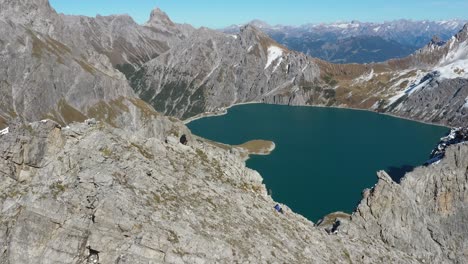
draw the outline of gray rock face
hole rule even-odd
[[[352,216],[339,215],[340,223],[332,235],[324,230],[334,223],[337,216],[329,216],[330,222],[317,226],[283,206],[285,214],[279,214],[273,208],[276,203],[267,194],[259,174],[245,167],[243,160],[235,149],[223,149],[190,135],[188,146],[179,144],[176,137],[187,131],[177,130],[160,133],[159,138],[141,137],[100,123],[74,124],[64,129],[51,121],[30,124],[14,123],[6,135],[0,135],[0,240],[0,263],[231,263],[235,262],[252,263],[274,262],[297,263],[464,263],[468,260],[466,255],[467,227],[467,188],[468,144],[459,144],[449,148],[445,159],[438,164],[416,169],[405,177],[401,184],[394,183],[386,173],[380,171],[378,184],[371,190],[365,191],[363,200]]]
[[[126,74],[133,72],[135,68],[168,49],[175,42],[186,37],[191,31],[191,27],[172,24],[165,32],[151,26],[139,26],[128,16],[115,16],[90,18],[86,17],[58,15],[50,6],[47,0],[41,1],[25,0],[17,1],[1,0],[0,21],[0,95],[0,126],[4,127],[9,119],[19,116],[30,121],[51,118],[63,124],[75,121],[82,121],[89,117],[94,117],[104,120],[115,119],[123,113],[129,114],[128,106],[147,109],[137,100],[124,75],[116,67]],[[161,18],[154,15],[151,20],[153,24],[158,22]],[[138,120],[135,116],[126,120]],[[165,18],[162,23],[169,23]]]
[[[80,48],[94,50],[98,53],[107,56],[113,65],[120,69],[122,72],[126,73],[163,53],[175,44],[190,35],[194,29],[190,26],[174,24],[164,13],[159,13],[155,10],[151,15],[150,21],[143,26],[138,25],[129,15],[105,16],[98,16],[95,18],[80,16],[70,16],[62,15],[61,17],[65,26],[65,32],[73,32],[75,41],[79,44]]]
[[[466,98],[468,98],[468,79],[456,78],[458,79],[450,79],[442,80],[432,79],[429,83],[413,94],[406,96],[399,101],[394,108],[389,109],[392,113],[412,119],[428,121],[435,123],[439,123],[448,124],[454,126],[462,126],[468,123],[468,107]]]
[[[110,101],[122,97],[133,96],[133,92],[125,81],[125,77],[120,73],[115,71],[110,65],[106,66],[99,61],[103,57],[97,57],[96,63],[91,62],[74,53],[68,46],[48,36],[9,21],[0,20],[0,88],[2,96],[0,100],[1,109],[0,115],[7,119],[18,115],[29,120],[40,120],[50,115],[57,116],[59,121],[66,121],[74,115],[84,115],[89,108],[102,101]]]
[[[290,51],[275,42],[254,27],[247,26],[237,35],[228,35],[204,28],[198,30],[188,39],[176,45],[172,49],[146,64],[134,75],[130,79],[132,86],[141,98],[152,105],[157,110],[166,114],[186,118],[207,111],[211,111],[237,103],[248,102],[284,102],[294,104],[306,104],[309,99],[308,95],[314,87],[320,85],[319,70],[316,64],[303,54]],[[307,85],[309,89],[303,89]]]
[[[352,218],[352,222],[365,229],[368,235],[380,236],[383,241],[393,247],[403,250],[421,260],[425,259],[429,254],[446,260],[434,261],[439,262],[463,263],[467,261],[466,249],[467,229],[460,227],[466,224],[467,213],[466,209],[467,203],[466,178],[467,174],[466,165],[467,145],[462,144],[451,147],[445,159],[439,164],[418,168],[413,172],[407,174],[400,185],[394,183],[387,177],[381,177],[376,187],[369,191],[365,192],[363,201]],[[376,219],[388,219],[378,224],[379,228],[372,227]]]

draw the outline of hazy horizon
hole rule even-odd
[[[326,24],[340,22],[349,22],[354,21],[380,23],[404,19],[415,21],[428,20],[432,21],[455,20],[468,20],[465,11],[468,6],[468,2],[462,1],[406,1],[398,0],[390,3],[379,0],[365,0],[358,3],[351,3],[344,0],[332,0],[325,3],[313,3],[303,0],[292,0],[287,2],[275,0],[261,0],[253,2],[244,0],[225,2],[217,2],[213,0],[200,0],[196,2],[135,0],[131,2],[120,0],[104,0],[99,2],[88,0],[74,1],[50,0],[51,4],[59,13],[90,16],[128,14],[139,24],[146,22],[149,18],[151,11],[156,8],[161,8],[175,23],[187,23],[197,27],[222,28],[234,25],[245,24],[255,20],[263,21],[271,25],[279,25],[298,26],[308,24]],[[415,12],[424,7],[424,12]]]

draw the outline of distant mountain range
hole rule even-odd
[[[326,24],[308,24],[300,26],[286,26],[280,25],[272,26],[262,21],[254,20],[248,24],[260,29],[276,41],[290,49],[305,53],[310,56],[319,58],[334,63],[360,63],[381,62],[389,59],[406,57],[425,45],[436,35],[443,41],[448,39],[461,29],[468,20],[428,21],[399,20],[381,23],[369,23],[354,21],[347,23],[342,22]],[[243,25],[234,25],[221,30],[226,33],[236,34]]]
[[[392,113],[426,121],[458,125],[466,120],[465,108],[466,89],[452,92],[456,87],[463,88],[466,83],[466,43],[463,36],[466,28],[446,42],[448,37],[443,29],[456,30],[460,22],[419,22],[397,21],[385,25],[355,22],[339,24],[311,25],[298,28],[286,27],[271,27],[274,32],[286,28],[289,36],[298,36],[307,29],[329,36],[330,42],[337,46],[335,52],[343,61],[360,59],[360,54],[382,55],[381,50],[390,51],[401,43],[395,40],[382,40],[389,37],[414,43],[433,34],[417,30],[425,24],[427,29],[438,28],[441,38],[429,38],[427,45],[406,58],[371,64],[334,64],[288,48],[264,33],[270,26],[257,22],[241,27],[238,33],[226,33],[206,28],[195,29],[189,25],[176,24],[161,10],[155,8],[146,24],[139,25],[126,15],[89,17],[58,14],[51,8],[47,0],[19,2],[2,0],[6,3],[0,11],[0,51],[3,51],[0,90],[0,127],[18,115],[28,120],[54,119],[63,124],[92,117],[117,125],[124,124],[145,112],[148,106],[142,103],[140,98],[160,112],[185,119],[207,112],[213,112],[238,103],[255,102],[296,105],[321,105],[360,108]],[[411,89],[421,83],[441,93],[439,98],[424,89]],[[372,31],[381,35],[364,37],[357,35]],[[433,72],[438,69],[447,76],[443,78]],[[141,113],[130,110],[136,107]],[[410,113],[402,109],[413,109]]]

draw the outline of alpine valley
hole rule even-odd
[[[461,140],[443,144],[444,158],[433,164],[415,169],[397,183],[384,171],[377,172],[378,182],[373,188],[364,190],[362,200],[352,214],[332,213],[315,224],[281,204],[284,215],[274,212],[275,202],[268,193],[260,175],[244,165],[249,151],[246,147],[225,145],[193,135],[181,120],[218,113],[235,104],[257,102],[274,104],[358,108],[451,127],[466,126],[468,119],[468,25],[434,22],[445,35],[433,39],[408,56],[369,64],[337,64],[296,51],[289,40],[279,43],[252,23],[241,27],[230,33],[175,23],[160,9],[153,10],[147,23],[140,25],[127,15],[87,17],[58,14],[46,0],[0,0],[0,264],[25,263],[468,263],[468,145]],[[413,38],[406,45],[414,47],[422,44]],[[395,41],[383,35],[374,35],[385,42]],[[350,33],[349,38],[361,38]]]

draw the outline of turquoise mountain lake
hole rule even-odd
[[[371,112],[345,109],[310,107],[299,107],[259,104],[237,105],[229,109],[226,115],[203,118],[190,122],[188,126],[194,134],[223,143],[237,145],[253,139],[263,139],[275,142],[276,148],[269,156],[252,156],[247,162],[248,167],[256,170],[261,174],[268,189],[272,190],[272,195],[275,200],[286,205],[314,222],[330,213],[337,211],[352,212],[360,201],[363,189],[372,187],[377,182],[376,171],[385,169],[396,182],[409,170],[424,163],[440,138],[449,132],[448,128],[420,123]]]

